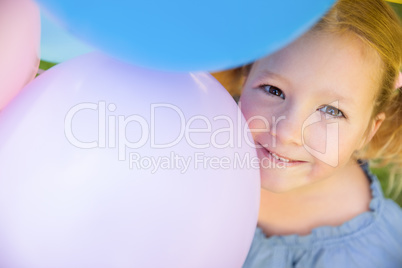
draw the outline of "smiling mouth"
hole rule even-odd
[[[262,146],[264,154],[269,158],[277,162],[281,162],[287,164],[297,164],[306,163],[306,161],[296,160],[288,158],[284,156],[278,154],[269,150],[265,147],[260,144]]]
[[[270,155],[276,159],[284,162],[294,162],[294,161],[278,155],[277,154],[272,152],[268,150],[267,150]]]

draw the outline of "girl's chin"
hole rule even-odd
[[[303,182],[295,178],[293,178],[297,180],[278,178],[273,179],[271,178],[267,178],[261,177],[261,188],[266,191],[274,193],[278,193],[278,194],[290,192],[290,191],[302,188],[310,183]]]
[[[268,191],[277,193],[281,193],[293,190],[307,185],[311,183],[311,181],[307,179],[309,176],[311,170],[310,170],[308,165],[300,165],[291,167],[287,166],[282,166],[278,164],[275,166],[262,166],[260,163],[261,185],[262,188]]]

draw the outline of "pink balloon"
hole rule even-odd
[[[0,110],[2,110],[13,97],[30,81],[34,78],[37,72],[39,64],[40,23],[39,9],[33,1],[29,0],[2,0],[0,3],[0,52]]]
[[[42,74],[26,87],[0,115],[0,267],[37,268],[106,268],[145,267],[204,268],[241,267],[249,250],[257,221],[260,186],[258,159],[244,120],[232,98],[216,80],[206,73],[172,73],[144,70],[94,52],[58,65]]]

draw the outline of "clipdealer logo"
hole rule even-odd
[[[108,104],[103,101],[96,103],[81,103],[74,106],[67,112],[64,122],[64,128],[65,136],[69,143],[78,148],[84,149],[103,148],[117,148],[119,161],[125,161],[127,157],[127,150],[132,149],[137,149],[147,146],[153,149],[162,149],[173,148],[184,140],[188,146],[194,149],[206,149],[210,147],[220,149],[241,147],[244,142],[254,149],[254,143],[250,134],[247,124],[241,124],[242,120],[242,113],[238,110],[237,118],[232,118],[227,115],[219,115],[215,116],[211,119],[203,115],[196,115],[186,118],[184,112],[178,107],[172,104],[166,103],[158,103],[150,104],[149,115],[132,114],[127,116],[115,113],[117,109],[116,105],[112,103]],[[157,112],[166,113],[166,109],[175,116],[175,120],[179,120],[178,134],[170,140],[163,143],[158,143],[156,138]],[[75,123],[84,112],[92,114],[92,118],[96,117],[97,133],[97,137],[91,140],[87,140],[80,138],[76,135],[77,131]],[[126,131],[131,126],[135,126],[137,140],[133,141]],[[196,139],[192,139],[192,134],[204,134],[208,136],[208,140],[204,137],[201,142]],[[218,121],[227,126],[216,129],[212,126]],[[194,127],[201,122],[205,127]],[[222,136],[227,137],[222,142]]]
[[[83,149],[106,148],[117,148],[117,156],[119,161],[128,161],[130,169],[151,169],[153,173],[162,168],[177,169],[184,173],[191,164],[197,167],[221,168],[225,169],[235,167],[260,168],[286,168],[280,163],[276,164],[266,159],[259,160],[256,156],[234,154],[232,158],[208,156],[196,151],[212,147],[220,149],[240,147],[244,141],[251,148],[256,148],[251,136],[250,132],[275,132],[278,124],[286,124],[286,117],[272,118],[271,126],[266,118],[262,116],[255,116],[248,119],[247,123],[254,120],[259,120],[263,122],[265,127],[260,129],[249,129],[247,124],[242,124],[242,115],[239,108],[236,118],[232,118],[226,115],[218,115],[211,119],[203,115],[195,115],[187,119],[183,111],[175,105],[167,103],[158,103],[150,104],[149,115],[132,114],[128,115],[120,115],[116,113],[118,107],[114,104],[103,101],[96,103],[87,102],[74,105],[66,114],[64,124],[65,137],[71,145]],[[308,145],[305,141],[305,129],[315,124],[324,122],[329,116],[323,116],[318,112],[314,112],[304,122],[301,131],[303,147],[313,156],[323,162],[334,167],[338,165],[339,129],[338,123],[333,121],[326,123],[326,136],[321,138],[325,140],[325,148],[318,149]],[[156,137],[156,129],[157,111],[166,113],[166,109],[173,113],[180,123],[177,136],[167,142],[157,144]],[[82,112],[89,112],[96,117],[97,137],[91,140],[83,140],[75,135],[74,126],[74,121],[79,118]],[[150,156],[142,155],[138,152],[129,151],[148,146],[152,149],[164,149],[173,148],[184,140],[191,148],[195,149],[192,156],[182,156],[172,152],[167,156]],[[138,140],[133,141],[128,137],[127,128],[134,125],[136,127]],[[192,134],[204,134],[209,135],[209,139],[203,139],[203,143],[197,142],[191,138]],[[218,121],[223,121],[227,127],[213,129],[213,124]],[[221,134],[225,134],[227,138],[223,141],[217,137]],[[272,136],[272,147],[276,147],[276,137]],[[194,127],[195,123],[203,122],[204,127]],[[337,107],[338,103],[334,102],[332,106]]]

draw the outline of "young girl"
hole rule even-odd
[[[399,206],[390,200],[384,198],[377,178],[369,172],[367,160],[382,159],[401,169],[402,151],[402,94],[401,90],[402,38],[401,27],[396,16],[383,0],[340,0],[333,8],[314,28],[297,40],[281,50],[252,64],[242,91],[240,102],[241,108],[250,125],[261,165],[262,195],[258,227],[244,268],[254,267],[402,267],[402,212]]]

